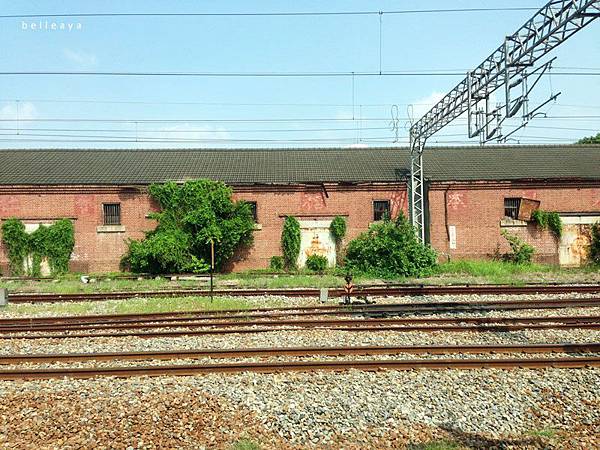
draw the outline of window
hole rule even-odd
[[[247,202],[246,202],[250,207],[251,212],[255,223],[258,223],[257,208],[257,202],[253,201],[249,201]]]
[[[514,219],[518,219],[519,215],[520,206],[521,200],[520,198],[504,198],[504,212],[505,216]]]
[[[379,200],[373,202],[374,221],[380,221],[390,217],[390,200]]]
[[[120,204],[116,203],[117,204],[103,204],[103,225],[121,225],[121,211]]]

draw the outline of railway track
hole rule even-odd
[[[529,323],[525,320],[521,322],[472,325],[439,324],[429,325],[405,325],[397,326],[386,324],[369,324],[368,320],[361,324],[351,325],[347,324],[331,325],[290,326],[218,327],[199,329],[190,328],[184,329],[162,329],[158,331],[138,331],[84,332],[67,330],[63,333],[54,334],[37,332],[0,334],[0,340],[13,339],[26,339],[30,340],[41,339],[96,338],[138,337],[145,338],[218,335],[233,334],[250,334],[272,332],[314,330],[332,330],[354,332],[417,332],[508,332],[526,330],[536,330],[559,329],[568,330],[579,329],[600,330],[600,322],[583,320],[546,323]]]
[[[413,285],[391,286],[380,287],[370,286],[356,287],[354,295],[383,296],[457,295],[468,294],[485,294],[489,295],[504,294],[551,294],[574,293],[600,293],[600,284],[588,284],[586,285],[527,285],[523,286],[501,285],[483,285],[435,286]],[[11,294],[9,300],[13,303],[64,302],[71,301],[98,301],[124,299],[139,297],[172,297],[209,296],[209,291],[205,289],[179,289],[175,290],[147,291],[113,292],[77,294]],[[213,291],[214,296],[244,296],[248,297],[255,296],[319,297],[320,289],[232,289],[222,290]],[[340,297],[345,294],[342,288],[333,288],[329,290],[329,297]]]
[[[75,324],[141,323],[146,322],[174,322],[194,320],[214,320],[231,318],[240,319],[254,319],[263,317],[270,318],[296,316],[334,316],[353,315],[384,316],[398,316],[404,314],[428,314],[466,312],[481,312],[507,310],[554,309],[596,307],[600,306],[600,298],[539,300],[490,301],[478,302],[441,302],[419,303],[355,305],[321,305],[315,306],[218,310],[214,311],[190,311],[136,314],[89,315],[73,316],[47,317],[28,317],[22,318],[0,319],[0,328],[23,327],[33,328],[42,325]]]
[[[20,354],[0,355],[0,365],[34,363],[77,362],[127,360],[131,361],[156,360],[167,360],[209,358],[219,359],[232,358],[298,356],[334,356],[357,355],[369,356],[377,355],[414,354],[427,354],[431,355],[450,354],[491,354],[514,353],[542,354],[551,353],[600,353],[600,343],[585,343],[581,344],[542,344],[486,345],[388,346],[332,347],[298,347],[223,349],[209,349],[166,351],[81,353],[53,354]]]
[[[155,322],[151,320],[135,322],[83,323],[37,324],[31,324],[16,326],[0,326],[0,332],[9,333],[22,332],[59,331],[99,330],[109,329],[114,330],[145,330],[161,328],[230,328],[266,326],[274,327],[281,326],[305,328],[322,327],[329,327],[334,328],[356,326],[384,326],[418,324],[434,325],[445,324],[463,324],[476,325],[499,324],[554,324],[593,325],[600,324],[600,316],[587,315],[583,316],[508,317],[433,317],[423,318],[419,317],[405,318],[352,318],[332,319],[328,318],[310,319],[277,319],[265,318],[261,320],[248,320],[244,317],[233,320],[207,320],[188,318],[184,320],[172,320],[166,319]]]
[[[265,373],[284,372],[331,371],[342,371],[352,369],[372,371],[383,370],[448,369],[502,369],[525,368],[537,369],[544,368],[580,368],[600,366],[600,357],[592,356],[578,357],[483,359],[437,359],[391,360],[311,361],[236,363],[136,366],[92,368],[72,368],[0,370],[0,380],[18,380],[68,378],[86,379],[100,377],[118,377],[123,378],[139,376],[187,376],[214,373],[228,373],[251,372]]]

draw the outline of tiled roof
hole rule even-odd
[[[405,148],[315,148],[311,149],[188,149],[142,150],[38,149],[0,150],[0,185],[25,184],[147,184],[171,180],[178,181],[200,178],[218,179],[230,184],[281,184],[335,182],[381,182],[402,180],[409,171],[409,151]],[[581,179],[600,179],[600,146],[550,146],[432,147],[427,149],[424,156],[426,178],[437,181],[448,180]]]

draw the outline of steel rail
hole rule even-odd
[[[417,285],[413,286],[385,287],[357,287],[354,295],[389,296],[455,295],[466,294],[526,294],[559,293],[600,293],[600,284],[587,285],[530,285],[522,286],[500,285],[432,286]],[[111,292],[79,294],[14,294],[9,296],[9,301],[15,303],[46,302],[91,301],[98,301],[124,299],[139,297],[170,297],[209,296],[209,291],[205,289],[150,291]],[[230,289],[228,290],[214,290],[214,296],[269,296],[267,295],[294,297],[319,297],[320,289]],[[340,297],[344,295],[343,288],[334,288],[329,290],[329,297]]]
[[[47,325],[33,325],[17,327],[0,327],[0,332],[25,332],[86,330],[109,329],[113,330],[171,328],[226,328],[237,327],[270,326],[316,327],[329,326],[333,327],[355,325],[385,325],[420,324],[508,324],[519,323],[523,324],[536,323],[600,323],[600,316],[592,315],[578,316],[490,317],[443,317],[425,318],[421,317],[407,318],[390,318],[314,319],[279,319],[273,320],[267,319],[251,321],[246,319],[213,321],[188,319],[184,321],[171,322],[167,320],[156,323],[149,322],[126,323],[80,324],[82,323]]]
[[[378,332],[382,331],[397,332],[488,332],[500,332],[519,331],[529,329],[533,330],[548,329],[589,329],[596,330],[600,329],[600,323],[582,322],[578,323],[509,324],[475,325],[462,326],[458,325],[408,326],[385,326],[381,325],[369,326],[319,326],[303,327],[299,326],[293,327],[261,327],[243,328],[227,327],[197,330],[197,329],[166,330],[146,332],[131,331],[114,333],[101,332],[97,333],[42,334],[31,333],[27,334],[0,334],[0,340],[13,339],[25,339],[29,340],[40,339],[96,338],[140,337],[145,338],[234,334],[247,334],[288,331],[296,332],[308,329],[315,330],[331,330],[355,332]]]
[[[93,315],[43,317],[32,317],[0,319],[0,327],[45,324],[74,323],[86,323],[91,324],[117,322],[173,321],[196,320],[207,320],[223,318],[246,318],[323,315],[382,314],[417,313],[475,312],[480,311],[533,309],[559,309],[579,307],[591,307],[600,306],[600,298],[595,298],[499,301],[471,302],[447,302],[386,304],[293,306],[287,307],[217,310],[180,311],[156,313]]]
[[[406,360],[364,360],[342,361],[309,361],[244,363],[196,364],[188,365],[165,365],[95,368],[67,368],[0,370],[0,380],[17,380],[70,378],[85,379],[108,376],[122,378],[138,376],[187,376],[214,373],[232,373],[249,372],[268,373],[289,372],[342,371],[352,369],[367,371],[389,370],[442,369],[503,369],[526,368],[534,369],[547,368],[580,368],[600,366],[600,357],[587,356],[585,357],[535,358],[488,359],[428,359]]]
[[[470,345],[440,345],[428,346],[424,345],[406,346],[366,346],[344,347],[291,347],[228,349],[208,349],[165,351],[122,352],[76,353],[54,354],[18,354],[0,355],[0,365],[31,363],[76,362],[99,361],[128,360],[140,361],[145,360],[159,360],[192,359],[207,357],[216,359],[250,357],[307,356],[379,355],[402,354],[477,354],[522,353],[536,354],[547,353],[600,353],[600,343],[577,343],[575,344],[548,344]]]

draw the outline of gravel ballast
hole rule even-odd
[[[227,448],[236,437],[247,435],[261,442],[264,448],[339,448],[345,443],[369,443],[365,448],[400,448],[413,440],[465,436],[477,442],[507,440],[516,442],[536,430],[548,429],[578,431],[559,448],[593,448],[600,419],[600,369],[546,370],[401,371],[323,373],[208,375],[203,377],[110,379],[3,383],[0,388],[0,414],[3,418],[3,445],[33,444],[37,442],[51,443],[58,448],[77,448],[66,444],[83,438],[83,447],[95,441],[97,448],[160,448],[162,444],[184,448]],[[517,446],[500,448],[542,448]]]
[[[359,371],[264,374],[253,373],[211,374],[202,376],[113,379],[26,381],[0,383],[0,448],[113,448],[134,449],[141,448],[230,449],[242,438],[260,444],[260,449],[364,449],[427,448],[422,445],[440,439],[458,443],[458,448],[554,448],[591,449],[600,447],[600,369],[596,368],[563,369]],[[3,339],[1,354],[124,352],[271,347],[457,345],[479,344],[600,343],[600,331],[581,329],[545,329],[504,332],[352,332],[327,329],[303,329],[263,333],[142,338],[138,337],[114,337],[55,339]],[[377,303],[402,303],[585,298],[589,295],[456,296],[410,297],[377,299]],[[574,315],[600,315],[599,307],[550,310],[494,311],[418,316],[423,317],[520,317]],[[304,306],[317,304],[316,299],[247,299],[253,306],[275,305]],[[113,366],[185,363],[218,363],[226,360],[198,360],[106,362],[95,365]],[[401,355],[369,357],[383,359],[506,357],[517,355],[447,355],[427,356]],[[41,309],[21,315],[19,304],[9,311],[0,312],[0,318],[53,315]],[[63,367],[65,363],[0,366],[2,370],[21,367]],[[116,302],[99,302],[94,313],[114,311]],[[532,359],[559,355],[518,355]],[[240,358],[236,361],[267,361],[259,358]],[[335,359],[370,359],[362,355]],[[73,363],[72,367],[84,367],[88,363]],[[295,358],[283,357],[270,360],[291,360]],[[302,360],[331,358],[321,356]]]

